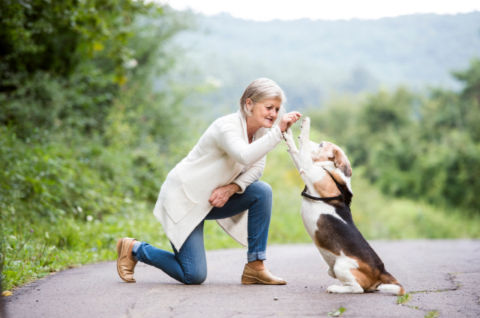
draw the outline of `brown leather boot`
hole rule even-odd
[[[281,278],[277,277],[270,273],[270,271],[266,268],[262,270],[256,270],[249,266],[248,262],[245,266],[241,281],[242,284],[254,284],[277,285],[284,285],[288,283]]]
[[[117,251],[118,255],[117,262],[117,271],[121,279],[129,283],[134,283],[136,282],[133,276],[135,267],[137,263],[132,254],[132,249],[136,240],[132,238],[123,238],[118,240],[117,245]]]

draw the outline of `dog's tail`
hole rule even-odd
[[[381,284],[376,289],[380,291],[383,292],[391,293],[400,296],[405,295],[405,290],[401,284],[390,274],[386,272],[380,275]]]

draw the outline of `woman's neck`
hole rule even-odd
[[[249,142],[250,144],[253,140],[253,137],[260,127],[252,124],[253,123],[249,122],[249,118],[248,116],[246,121],[247,125],[247,134]]]

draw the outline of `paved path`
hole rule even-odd
[[[404,286],[412,297],[408,302],[398,306],[396,296],[378,293],[354,295],[334,295],[325,293],[326,287],[335,281],[326,274],[326,265],[312,244],[300,245],[272,246],[268,249],[269,259],[267,263],[272,272],[288,280],[287,286],[262,286],[258,285],[244,286],[239,283],[246,251],[239,249],[213,251],[207,252],[209,275],[203,286],[185,286],[168,277],[160,271],[143,264],[137,265],[135,276],[137,280],[136,284],[123,283],[117,276],[115,264],[111,262],[90,265],[64,271],[35,282],[15,291],[13,296],[6,298],[6,318],[33,317],[64,318],[179,317],[327,317],[341,307],[347,309],[341,317],[426,317],[480,317],[480,240],[432,241],[415,241],[375,241],[371,244],[383,260],[387,268]]]

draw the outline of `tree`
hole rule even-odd
[[[454,77],[460,81],[464,83],[465,87],[463,88],[461,96],[468,99],[473,97],[477,103],[478,108],[480,105],[480,59],[477,58],[470,61],[470,66],[467,70],[461,71],[453,72]]]
[[[0,124],[16,127],[19,136],[28,137],[37,127],[44,129],[76,127],[86,132],[101,131],[109,107],[120,88],[128,79],[136,52],[128,46],[130,39],[136,35],[131,31],[138,16],[150,14],[159,17],[164,10],[152,4],[147,4],[142,0],[104,0],[84,1],[72,0],[47,2],[39,0],[28,1],[0,1],[0,104],[2,108],[0,115]]]

